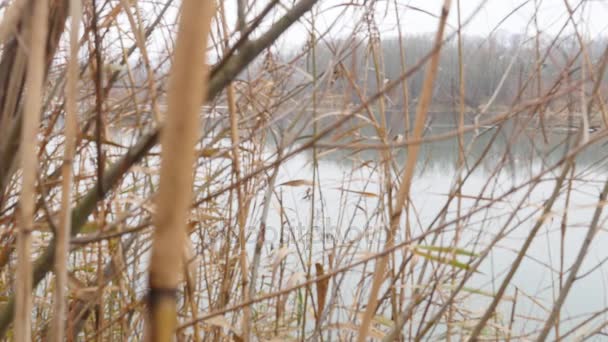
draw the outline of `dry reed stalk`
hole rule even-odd
[[[153,237],[152,250],[149,271],[148,313],[146,327],[146,338],[150,341],[172,341],[177,321],[176,310],[177,289],[183,268],[178,267],[183,261],[186,232],[186,222],[191,204],[192,195],[193,173],[192,169],[195,159],[195,146],[200,129],[199,112],[207,90],[208,67],[206,61],[207,42],[215,9],[214,1],[187,0],[182,3],[174,59],[169,82],[167,118],[160,137],[162,146],[161,159],[160,181],[155,220],[156,226]]]
[[[37,136],[40,119],[40,114],[43,97],[43,88],[45,64],[45,51],[47,31],[47,26],[39,24],[47,21],[48,13],[48,1],[37,1],[30,9],[33,13],[28,23],[30,36],[29,42],[28,70],[26,80],[27,92],[24,107],[24,122],[22,128],[21,159],[21,166],[23,171],[20,201],[21,219],[17,242],[18,260],[15,286],[16,298],[16,308],[15,341],[31,341],[32,289],[32,236],[34,222],[36,193],[37,155]]]
[[[247,186],[241,183],[240,144],[238,121],[234,87],[232,83],[229,83],[226,88],[227,99],[230,121],[230,136],[232,147],[231,151],[232,161],[232,169],[234,176],[234,181],[237,185],[236,189],[237,199],[237,216],[239,251],[239,264],[241,271],[241,292],[243,301],[249,301],[249,269],[247,260],[246,241],[246,223],[248,208],[244,197],[243,190]],[[249,306],[243,308],[241,339],[249,342],[251,326],[251,311]],[[227,51],[229,42],[228,29],[225,14],[224,3],[220,5],[222,19],[221,17],[224,50]],[[242,18],[239,12],[239,29],[244,29],[244,24],[241,22]],[[239,1],[239,9],[242,7]]]
[[[64,153],[62,169],[62,186],[61,211],[59,215],[59,225],[56,235],[55,273],[56,277],[54,297],[54,315],[52,319],[51,336],[51,341],[63,341],[65,332],[66,300],[67,288],[69,243],[71,222],[71,189],[73,177],[72,168],[75,149],[78,120],[77,113],[78,47],[80,18],[82,17],[80,0],[70,0],[70,11],[71,20],[70,29],[70,51],[68,59],[65,92],[65,134]]]
[[[384,77],[385,73],[384,66],[384,58],[382,50],[379,30],[372,18],[367,24],[368,27],[373,66],[377,86],[385,83]],[[394,161],[391,150],[387,149],[380,150],[383,162],[384,176],[384,182],[386,190],[386,195],[382,197],[387,199],[386,206],[389,218],[392,216],[393,202],[393,191],[391,171],[391,165]],[[385,95],[378,100],[378,114],[380,117],[380,127],[376,128],[382,144],[388,145],[390,141],[388,134],[387,120],[386,119],[387,114],[385,100]],[[391,306],[393,318],[397,316],[399,302],[397,296],[394,286],[390,291]],[[391,270],[390,278],[394,279],[395,275],[394,266]],[[395,254],[392,254],[392,264],[396,265]],[[407,121],[409,114],[404,113]],[[398,173],[398,169],[395,166],[395,173]],[[373,118],[375,115],[369,115]],[[406,89],[405,85],[402,89]]]
[[[423,133],[426,120],[426,116],[429,108],[433,91],[433,87],[439,63],[440,55],[440,49],[451,0],[445,0],[442,7],[441,16],[438,29],[435,38],[435,45],[436,49],[431,59],[431,63],[426,72],[419,103],[416,114],[416,119],[412,135],[413,139],[420,139]],[[410,148],[406,163],[406,168],[403,177],[402,183],[399,188],[397,196],[390,220],[390,226],[386,243],[384,248],[387,249],[393,246],[395,237],[401,218],[402,211],[408,197],[420,145],[415,145]],[[358,332],[357,341],[362,342],[366,340],[370,329],[371,321],[375,314],[378,302],[378,293],[385,277],[385,271],[388,261],[388,256],[382,256],[376,263],[371,289],[369,294],[367,307],[362,319]]]

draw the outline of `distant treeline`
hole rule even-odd
[[[562,78],[561,88],[581,81],[581,49],[576,37],[562,38],[554,42],[551,37],[536,38],[519,35],[494,34],[488,37],[464,36],[462,45],[465,91],[465,101],[467,108],[474,109],[486,103],[493,95],[496,89],[500,88],[493,103],[494,106],[510,105],[516,100],[522,88],[520,99],[536,97],[540,88],[541,93],[547,92],[557,79]],[[378,89],[378,80],[382,83],[395,79],[403,73],[403,64],[408,70],[432,50],[432,35],[421,35],[406,36],[400,42],[398,38],[373,39],[325,40],[318,41],[315,52],[316,74],[321,75],[331,71],[330,91],[349,95],[354,102],[358,102],[358,97],[344,73],[344,69],[362,91],[369,95]],[[455,37],[444,45],[441,51],[442,56],[434,93],[434,105],[452,106],[458,103],[459,85],[459,62],[457,41]],[[303,56],[298,53],[306,48],[287,51],[273,52],[264,57],[295,65],[311,74],[313,69],[313,60],[310,50]],[[598,77],[597,71],[608,42],[605,38],[586,43],[585,48],[593,65],[593,76]],[[424,68],[420,68],[407,79],[409,105],[414,104],[420,93],[424,75]],[[387,96],[389,106],[402,106],[404,102],[403,90],[400,86]],[[587,70],[588,94],[592,91],[591,73]],[[568,98],[575,104],[580,93],[576,92]],[[601,91],[608,88],[608,83],[603,76]],[[291,79],[297,82],[303,80],[294,73]],[[376,64],[372,46],[376,46]],[[500,87],[501,80],[506,73],[504,81]],[[565,103],[563,96],[558,102]],[[262,61],[261,66],[268,61]]]
[[[264,92],[250,91],[245,93],[257,94],[257,103],[268,97],[290,97],[294,93],[282,93],[286,89],[301,89],[297,86],[309,82],[313,73],[329,82],[321,83],[323,97],[330,102],[336,98],[357,104],[361,99],[374,93],[386,82],[397,78],[418,63],[432,51],[433,38],[431,34],[406,35],[401,41],[397,37],[379,38],[324,39],[317,40],[314,57],[308,41],[299,47],[286,48],[280,45],[270,48],[250,66],[252,72],[243,72],[236,78]],[[573,89],[570,93],[547,102],[547,111],[559,111],[569,104],[573,111],[579,111],[582,51],[575,35],[557,39],[547,36],[536,37],[501,33],[483,37],[467,35],[463,36],[462,53],[464,75],[466,111],[474,112],[487,103],[497,91],[492,107],[510,106],[517,100],[531,99],[548,92],[560,78],[558,90]],[[432,108],[436,111],[450,111],[459,105],[459,62],[458,43],[455,35],[442,46],[440,65],[434,91]],[[594,88],[594,82],[600,77],[599,68],[607,54],[608,38],[599,38],[585,43],[585,50],[592,64],[592,70],[586,70],[586,93],[588,99]],[[409,106],[415,106],[420,93],[424,77],[424,65],[407,78],[407,98]],[[402,87],[398,87],[386,95],[387,110],[401,110],[406,100]],[[147,84],[147,71],[140,62],[131,70],[135,84],[145,88]],[[607,67],[598,90],[604,94],[608,92]],[[305,87],[298,95],[310,95],[311,87]],[[254,83],[272,81],[270,88]],[[256,79],[247,81],[251,75],[256,75]],[[376,48],[375,60],[372,47]],[[159,68],[159,76],[165,68]]]

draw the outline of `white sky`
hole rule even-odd
[[[522,34],[534,37],[536,31],[531,19],[534,15],[536,3],[539,7],[538,23],[540,31],[547,37],[556,35],[564,24],[568,22],[568,12],[566,8],[565,1],[574,9],[581,4],[581,0],[461,0],[461,16],[463,24],[482,4],[480,9],[464,29],[465,34],[485,37],[493,30],[496,35],[511,34]],[[375,0],[376,14],[375,19],[383,38],[398,35],[396,9],[398,9],[402,33],[406,35],[435,32],[443,0]],[[342,5],[346,3],[361,3],[365,0],[320,0],[314,8],[317,32],[325,32],[328,27],[333,24],[328,38],[336,38],[352,36],[354,30],[359,30],[359,35],[367,34],[367,27],[361,25],[364,6]],[[580,31],[586,40],[594,40],[600,37],[608,37],[608,0],[583,0],[582,4],[577,8],[574,17]],[[277,49],[301,47],[309,37],[311,13],[307,13],[301,21],[283,34],[275,45]],[[278,19],[284,14],[286,10],[278,10],[268,15],[252,36],[264,32]],[[457,28],[457,0],[452,0],[448,22],[448,34]],[[236,21],[236,0],[223,0],[228,14],[228,20],[233,28]],[[259,14],[270,0],[247,0],[256,7],[248,17],[250,20]],[[158,42],[151,42],[162,53],[166,40],[166,36],[160,36]],[[281,0],[279,6],[290,9],[297,0]],[[563,34],[568,35],[574,33],[572,24],[569,22]],[[509,16],[512,11],[521,6],[518,10]],[[500,22],[509,15],[505,22]],[[177,14],[174,9],[170,13]],[[374,0],[367,0],[368,4]]]
[[[465,31],[483,35],[491,30],[512,11],[526,1],[522,0],[488,0]],[[608,1],[586,1],[575,14],[575,18],[579,21],[583,19],[585,28],[589,30],[592,36],[602,33],[606,34],[608,27]],[[538,20],[541,31],[551,34],[556,34],[568,18],[566,5],[563,0],[538,0],[539,10]],[[531,0],[499,26],[501,30],[514,33],[524,33],[528,22],[533,18],[535,3]],[[436,26],[436,20],[430,21],[429,17],[425,18],[418,12],[404,10],[405,17],[411,22],[407,30],[418,31],[434,31]],[[399,1],[399,3],[407,4],[425,9],[431,12],[438,13],[442,3],[440,0],[413,0],[411,1]],[[469,17],[478,6],[484,2],[477,0],[461,0],[462,19]],[[457,26],[456,1],[452,1],[452,7],[448,23]],[[573,9],[579,1],[568,0]]]
[[[485,36],[495,28],[497,33],[507,33],[535,35],[535,27],[530,25],[535,9],[535,0],[461,0],[461,16],[463,23],[481,4],[485,3],[465,29],[466,34]],[[395,12],[395,3],[399,11],[402,33],[407,34],[427,33],[436,31],[438,17],[444,0],[379,0],[377,4],[376,21],[383,36],[397,35],[397,22]],[[320,13],[316,18],[319,31],[338,20],[331,32],[332,37],[348,36],[359,22],[363,11],[350,8],[346,13],[340,5],[344,1],[338,0],[321,0],[315,9]],[[608,36],[608,0],[585,0],[577,10],[574,17],[577,23],[579,31],[584,34],[585,39],[595,39],[599,36]],[[555,35],[568,20],[568,13],[564,0],[536,0],[539,7],[538,23],[540,31],[548,35]],[[306,40],[308,30],[301,25],[291,28],[286,37],[281,38],[281,44],[299,45]],[[451,32],[457,25],[456,0],[452,0],[448,24],[453,26]],[[497,28],[496,27],[510,12],[525,3],[522,7],[507,19]],[[580,0],[567,0],[572,8],[576,7]],[[569,23],[564,34],[574,33],[572,25]]]

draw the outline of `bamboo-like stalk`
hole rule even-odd
[[[31,255],[32,235],[35,213],[37,161],[37,137],[43,93],[43,87],[45,64],[45,50],[47,30],[47,26],[39,24],[47,21],[48,13],[48,1],[37,1],[31,8],[32,14],[28,23],[30,36],[29,43],[28,70],[26,80],[27,92],[24,107],[24,122],[22,128],[21,159],[21,165],[23,172],[21,194],[20,198],[21,222],[17,241],[18,261],[15,287],[16,297],[16,308],[15,341],[31,341],[32,275],[32,264]]]
[[[65,143],[64,158],[62,168],[62,187],[61,210],[59,217],[59,224],[56,237],[55,272],[56,277],[54,297],[54,314],[51,329],[51,340],[56,342],[63,341],[65,333],[66,299],[67,289],[67,276],[69,244],[71,221],[71,188],[73,180],[73,175],[72,171],[76,140],[77,128],[77,92],[78,70],[78,51],[79,29],[81,15],[81,2],[77,0],[70,0],[70,14],[71,18],[70,29],[70,53],[68,59],[65,92],[66,103],[65,108]]]
[[[200,129],[199,114],[201,105],[204,100],[203,95],[207,93],[207,77],[206,48],[215,6],[213,1],[185,0],[182,4],[176,45],[168,92],[168,110],[160,140],[162,148],[161,159],[160,182],[155,219],[156,229],[154,233],[149,271],[148,320],[146,326],[146,338],[150,341],[172,341],[177,321],[176,312],[176,293],[183,268],[176,266],[183,262],[186,233],[186,222],[191,202],[193,178],[192,168],[195,160],[195,146]]]
[[[436,49],[431,59],[430,66],[427,68],[419,104],[417,108],[415,125],[412,135],[413,139],[420,139],[424,130],[425,121],[432,97],[434,81],[437,73],[440,56],[440,49],[451,0],[445,0],[443,6],[438,28],[435,38],[435,45]],[[393,246],[396,233],[399,226],[404,205],[409,195],[409,191],[420,145],[413,145],[409,150],[402,182],[399,188],[395,204],[390,220],[390,226],[385,247],[386,250]],[[388,256],[382,256],[376,263],[371,289],[369,294],[367,307],[362,319],[358,332],[357,341],[362,342],[366,340],[370,327],[372,319],[376,312],[378,300],[378,293],[385,278],[385,271],[388,261]]]

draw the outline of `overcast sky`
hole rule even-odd
[[[463,22],[468,18],[483,4],[465,29],[465,33],[485,36],[493,30],[498,33],[509,33],[534,35],[535,29],[532,20],[536,5],[534,0],[461,0],[461,16]],[[410,34],[434,32],[437,27],[437,18],[444,0],[382,0],[377,2],[376,21],[383,36],[397,35],[397,20],[395,8],[399,9],[402,33]],[[364,11],[351,8],[344,13],[344,7],[338,5],[344,1],[328,0],[321,0],[315,9],[321,14],[316,17],[319,30],[335,22],[335,25],[331,31],[331,36],[349,36]],[[608,0],[584,1],[574,14],[580,31],[585,35],[585,39],[595,39],[599,36],[608,36]],[[556,35],[569,18],[564,0],[536,0],[539,7],[538,23],[540,31],[549,35]],[[300,25],[291,29],[281,41],[282,45],[300,44],[307,38],[306,29]],[[448,23],[453,28],[457,26],[456,0],[453,0]],[[580,0],[567,0],[572,8],[576,7]],[[522,4],[520,8],[497,27],[501,21]],[[573,26],[569,23],[565,33],[573,33]]]
[[[491,31],[502,19],[519,6],[525,3],[525,5],[501,24],[500,29],[514,33],[523,33],[533,16],[535,5],[534,1],[512,0],[488,0],[465,30],[470,33],[483,34]],[[605,34],[608,27],[608,1],[586,1],[576,13],[577,20],[584,20],[584,25],[591,35]],[[568,18],[566,5],[563,0],[538,0],[539,10],[538,23],[541,31],[556,34]],[[427,20],[418,12],[406,9],[403,12],[407,22],[406,26],[409,31],[433,31],[436,26],[436,21]],[[411,1],[402,1],[403,4],[419,7],[438,14],[443,1],[437,0],[413,0]],[[461,9],[463,18],[469,17],[482,2],[478,0],[461,0]],[[452,5],[449,23],[457,26],[456,7],[456,1],[452,1]],[[579,1],[568,0],[571,7],[575,7]]]

